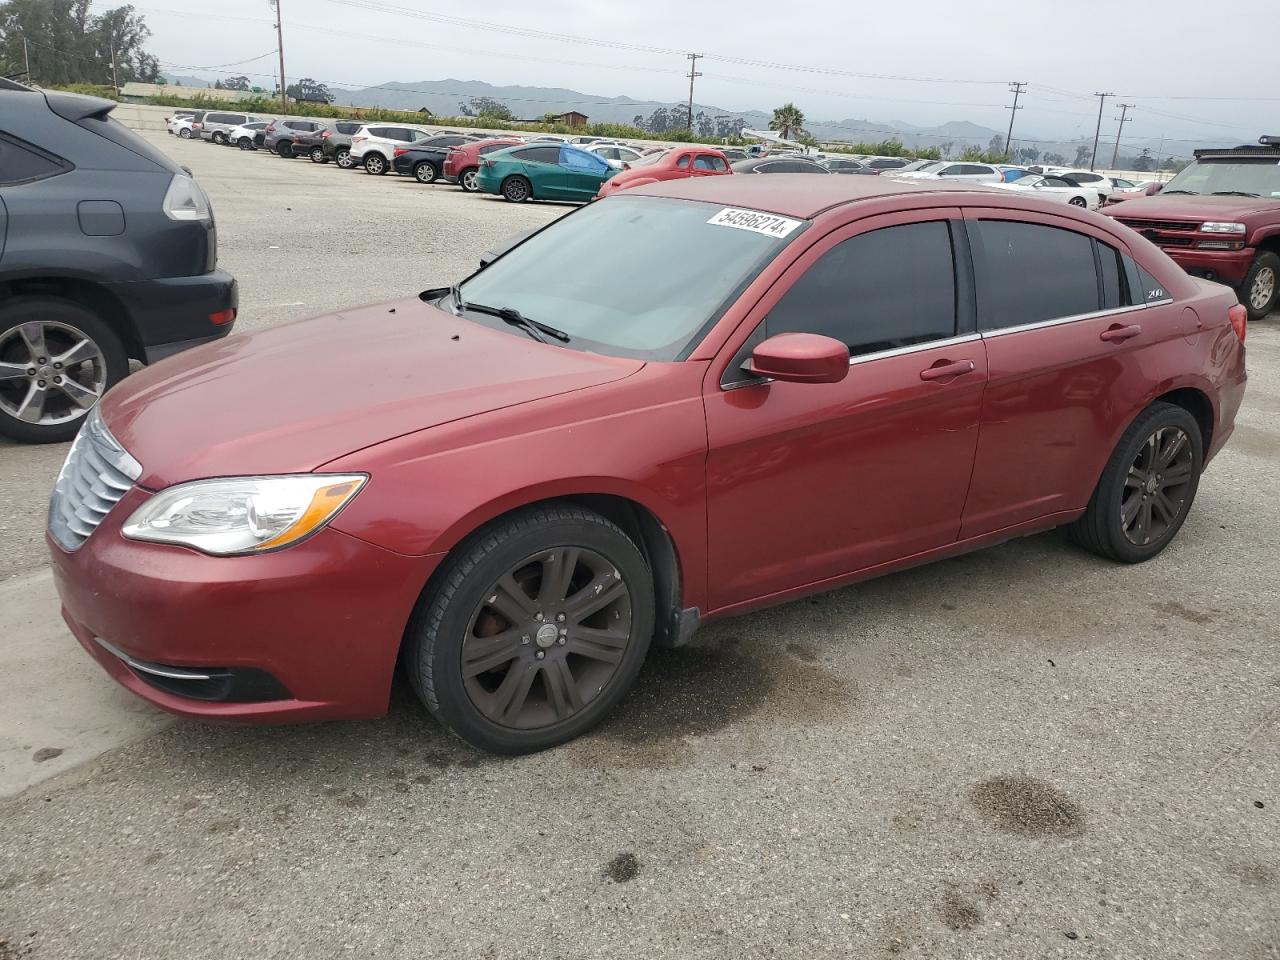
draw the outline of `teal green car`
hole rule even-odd
[[[589,201],[615,172],[603,158],[570,145],[535,142],[501,150],[482,156],[475,182],[477,191],[501,195],[508,201],[520,203],[530,199],[547,200]]]

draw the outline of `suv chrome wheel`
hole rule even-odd
[[[78,419],[96,404],[107,384],[107,367],[99,344],[76,328],[56,321],[31,321],[0,333],[0,410],[21,422],[42,425],[57,425]]]

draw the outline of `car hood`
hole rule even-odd
[[[358,308],[229,338],[178,355],[128,377],[102,400],[102,417],[115,438],[144,466],[140,484],[153,489],[204,477],[308,472],[338,457],[405,434],[506,407],[619,380],[643,368],[641,361],[604,357],[534,341],[517,330],[496,329],[449,313],[415,299]]]
[[[1205,196],[1178,194],[1170,196],[1161,194],[1149,197],[1137,197],[1125,201],[1113,211],[1106,211],[1116,216],[1150,219],[1227,220],[1265,211],[1280,211],[1280,201],[1262,198],[1227,196]]]

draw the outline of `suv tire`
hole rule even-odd
[[[342,169],[352,169],[356,166],[350,155],[350,151],[349,147],[344,146],[336,148],[335,157],[335,161],[337,166]]]
[[[364,156],[363,165],[366,173],[373,175],[385,175],[387,168],[387,161],[380,153],[371,153]]]
[[[1156,402],[1143,411],[1124,432],[1101,476],[1084,514],[1067,528],[1072,539],[1095,554],[1118,562],[1133,563],[1147,561],[1161,552],[1174,538],[1192,507],[1203,465],[1203,440],[1198,422],[1186,409],[1166,402]]]
[[[119,336],[102,318],[77,302],[41,295],[28,295],[13,298],[0,307],[0,374],[17,373],[0,381],[0,434],[18,441],[36,443],[62,442],[73,438],[94,402],[84,403],[93,393],[100,395],[128,374],[128,357]],[[43,418],[33,423],[18,415],[35,390],[40,392]],[[61,387],[61,382],[77,386],[73,392]]]
[[[223,145],[227,142],[227,135],[220,131],[216,131],[211,135],[211,139],[214,144]]]
[[[476,747],[497,753],[520,754],[543,750],[575,738],[599,723],[632,686],[648,651],[653,630],[655,604],[651,573],[640,550],[620,527],[600,515],[567,502],[519,510],[484,527],[457,547],[418,603],[407,632],[403,661],[413,688],[436,720]]]
[[[1238,291],[1239,300],[1247,308],[1249,321],[1262,319],[1280,305],[1280,256],[1270,251],[1261,251],[1256,255],[1246,276]]]
[[[274,148],[274,152],[281,158],[288,159],[292,159],[292,145],[291,141],[281,139],[277,141]]]

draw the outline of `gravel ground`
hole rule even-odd
[[[1280,959],[1280,570],[1280,506],[1273,493],[1280,456],[1280,317],[1250,327],[1251,384],[1236,436],[1205,477],[1194,512],[1176,542],[1156,562],[1122,569],[1043,535],[710,627],[685,650],[655,654],[623,708],[598,733],[547,754],[514,760],[481,756],[442,734],[402,690],[383,721],[299,728],[245,729],[180,723],[0,806],[0,958],[406,957],[1188,958]],[[221,222],[223,262],[241,278],[246,329],[341,305],[412,292],[465,273],[487,244],[564,212],[561,207],[514,207],[433,187],[173,141],[165,145],[207,184]],[[59,450],[0,447],[6,571],[40,565],[37,521],[15,516],[17,503],[42,502]]]

